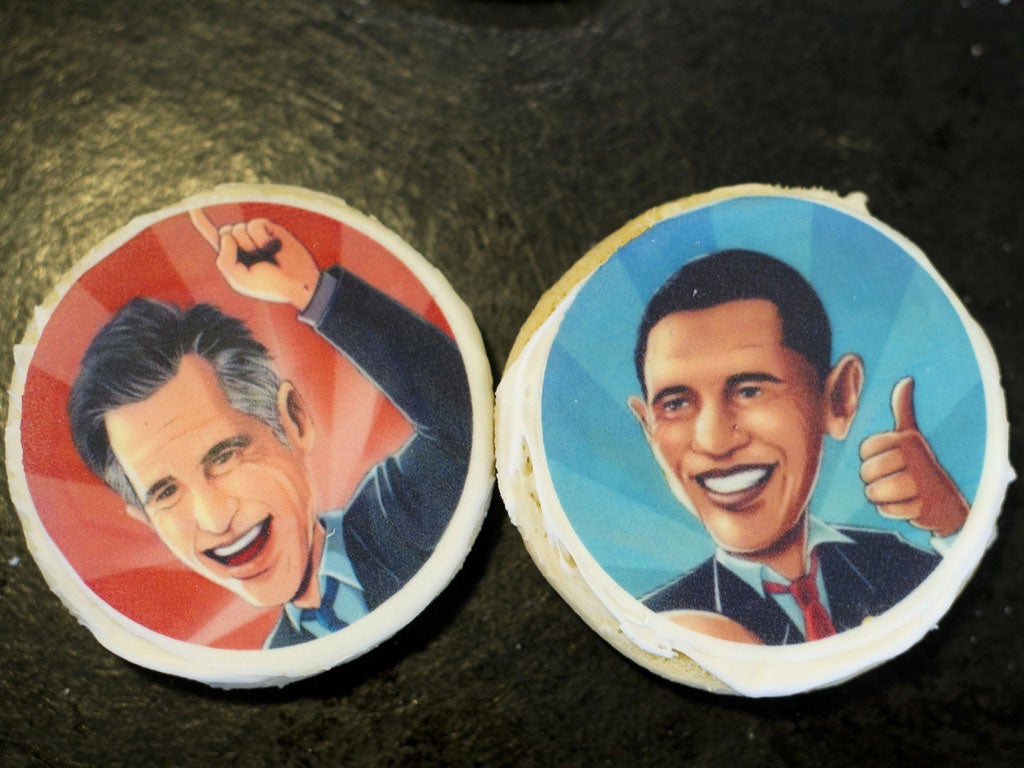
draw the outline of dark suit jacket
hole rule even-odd
[[[371,611],[394,594],[425,564],[456,509],[467,474],[472,437],[472,414],[467,375],[457,344],[438,328],[348,272],[334,267],[329,273],[337,282],[321,317],[309,319],[315,329],[371,379],[414,425],[415,435],[403,449],[371,469],[344,511],[343,528],[345,549],[361,585],[367,608]],[[296,629],[284,614],[266,645],[279,648],[313,639],[309,633]]]
[[[893,533],[836,526],[838,530],[851,539],[853,543],[825,542],[816,548],[834,625],[839,632],[859,626],[866,618],[883,613],[912,592],[932,571],[941,558],[937,555],[909,544]],[[803,635],[773,599],[767,595],[763,597],[714,558],[710,558],[695,569],[643,598],[643,603],[654,611],[697,610],[716,613],[732,618],[759,636],[766,644],[775,645],[804,642]]]

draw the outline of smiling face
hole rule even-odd
[[[174,555],[191,569],[259,606],[284,605],[307,589],[319,543],[314,497],[303,458],[312,443],[312,430],[288,383],[283,384],[277,403],[291,447],[285,445],[264,422],[235,410],[227,400],[209,363],[192,353],[183,357],[175,376],[148,398],[110,411],[105,420],[111,447],[143,505],[143,516]]]
[[[825,433],[844,437],[855,412],[860,380],[850,381],[847,357],[829,374],[823,388],[814,369],[804,357],[783,345],[782,324],[776,307],[765,299],[732,301],[706,309],[673,313],[660,320],[650,332],[644,365],[647,399],[631,398],[630,403],[676,495],[697,516],[718,545],[735,554],[756,558],[798,541],[802,547],[806,507],[818,470]],[[853,385],[853,400],[836,388]]]

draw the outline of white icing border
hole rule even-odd
[[[249,687],[279,685],[319,673],[371,650],[413,620],[448,584],[461,567],[486,514],[494,484],[493,453],[493,395],[490,368],[481,336],[471,313],[441,273],[405,241],[375,219],[358,212],[339,199],[300,188],[277,185],[225,184],[156,212],[138,217],[93,248],[65,274],[35,313],[21,344],[15,345],[15,367],[10,389],[8,422],[6,429],[7,473],[13,501],[20,515],[28,546],[50,587],[106,648],[128,660],[151,669],[222,687]],[[467,371],[473,412],[473,439],[466,482],[460,501],[431,558],[398,592],[358,622],[328,636],[292,647],[248,651],[217,649],[168,638],[121,615],[91,591],[47,534],[32,500],[24,473],[21,440],[22,397],[29,365],[41,335],[58,303],[81,275],[127,241],[161,220],[196,208],[244,202],[265,202],[298,207],[337,220],[375,240],[409,268],[437,303],[452,329]]]
[[[761,185],[742,185],[671,203],[643,214],[594,248],[591,254],[611,258],[619,247],[661,221],[739,197],[770,196],[794,198],[834,208],[879,231],[910,255],[938,285],[963,322],[981,371],[987,418],[987,440],[981,476],[970,515],[948,554],[925,581],[906,600],[862,626],[813,643],[776,647],[760,647],[720,640],[679,626],[641,605],[602,569],[575,533],[559,501],[546,464],[541,429],[540,401],[548,354],[565,312],[598,264],[564,298],[531,337],[513,364],[506,371],[497,390],[497,480],[512,522],[518,526],[533,557],[552,584],[584,619],[621,651],[664,677],[714,690],[728,690],[750,696],[785,695],[840,683],[905,651],[937,625],[980,562],[982,556],[995,537],[995,524],[1006,490],[1014,475],[1008,460],[1009,431],[995,353],[983,332],[919,248],[868,213],[863,194],[842,197],[818,190],[788,190]],[[685,666],[660,663],[684,653],[721,683],[699,679]]]

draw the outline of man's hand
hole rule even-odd
[[[917,426],[913,402],[914,382],[912,378],[904,378],[895,385],[892,395],[894,430],[869,436],[861,445],[860,452],[862,462],[860,475],[865,485],[865,494],[883,516],[906,520],[939,536],[947,536],[960,530],[969,512],[969,505],[952,480],[940,464]]]
[[[279,303],[289,303],[301,311],[308,305],[319,277],[319,271],[310,253],[287,229],[265,219],[259,219],[223,226],[218,230],[200,208],[189,212],[192,223],[217,254],[216,265],[231,287],[239,293],[260,300]]]

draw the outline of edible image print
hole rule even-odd
[[[632,597],[674,623],[717,638],[773,646],[820,640],[858,627],[904,600],[938,567],[967,520],[986,454],[986,411],[981,376],[964,323],[931,274],[886,233],[841,210],[805,200],[769,196],[721,201],[662,221],[618,249],[583,285],[561,323],[545,368],[542,401],[544,447],[554,489],[569,522],[595,561]]]
[[[24,383],[21,443],[26,484],[45,532],[89,591],[117,613],[160,635],[214,649],[282,648],[329,635],[359,622],[402,588],[430,558],[461,499],[470,460],[473,424],[466,368],[444,312],[409,268],[386,247],[360,230],[321,213],[272,202],[214,204],[158,219],[115,248],[68,287],[42,332]]]

